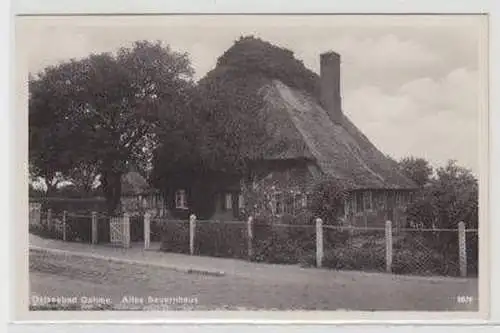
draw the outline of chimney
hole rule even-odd
[[[320,78],[321,83],[320,90],[321,104],[328,114],[333,122],[338,124],[342,124],[342,111],[340,87],[340,55],[332,51],[320,54]]]

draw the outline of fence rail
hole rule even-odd
[[[30,228],[34,230],[44,229],[44,235],[68,241],[84,241],[92,244],[115,241],[124,247],[129,247],[131,241],[143,240],[145,250],[149,249],[152,242],[161,242],[162,251],[178,252],[193,255],[221,256],[276,263],[298,263],[320,267],[369,271],[384,271],[399,274],[440,275],[467,276],[477,274],[478,250],[478,229],[465,229],[465,222],[459,222],[457,229],[443,228],[396,228],[392,221],[387,221],[384,227],[361,227],[325,224],[321,219],[316,219],[314,224],[274,224],[256,223],[251,216],[245,221],[199,220],[193,214],[186,220],[173,220],[154,217],[147,213],[141,218],[134,218],[132,223],[130,216],[111,217],[96,213],[89,215],[64,212],[41,211],[40,206],[30,205]]]

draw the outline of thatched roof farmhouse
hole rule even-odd
[[[273,184],[276,194],[273,201],[276,214],[284,214],[306,202],[303,197],[311,189],[310,184],[321,178],[327,177],[342,183],[352,192],[351,198],[344,203],[343,216],[355,224],[368,223],[373,218],[383,222],[385,218],[394,218],[395,210],[402,207],[408,199],[408,192],[416,187],[414,183],[399,172],[396,163],[384,155],[349,119],[342,111],[340,84],[340,54],[329,52],[318,55],[321,67],[320,75],[309,70],[287,50],[253,37],[244,37],[239,40],[219,58],[217,65],[201,82],[221,79],[231,82],[265,101],[263,124],[276,142],[286,142],[278,148],[269,149],[254,168],[267,179],[275,179]],[[240,208],[244,207],[243,199],[239,185],[220,189],[214,208],[207,216],[214,218],[234,218]],[[291,188],[294,194],[291,201],[286,198]],[[178,198],[180,192],[172,195]],[[301,193],[302,197],[297,197],[296,193]]]

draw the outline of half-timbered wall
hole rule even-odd
[[[358,190],[351,192],[349,198],[345,201],[344,208],[344,223],[358,227],[376,227],[384,226],[386,220],[391,220],[395,226],[400,227],[404,225],[406,217],[404,213],[407,205],[411,199],[411,194],[409,191],[387,190]]]

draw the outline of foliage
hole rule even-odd
[[[279,47],[267,42],[253,36],[242,36],[237,40],[233,46],[229,49],[218,59],[217,66],[223,66],[237,69],[239,72],[247,74],[254,74],[271,79],[276,79],[291,87],[306,91],[313,96],[318,96],[319,92],[319,78],[317,74],[311,71],[304,66],[303,62],[295,58],[293,52],[285,48]]]
[[[60,239],[63,237],[53,229],[51,230],[45,225],[41,224],[43,225],[29,225],[29,233],[32,234],[39,236],[43,238],[54,239]]]
[[[60,197],[47,197],[45,196],[38,199],[37,201],[41,203],[42,207],[42,211],[46,212],[50,208],[55,213],[59,214],[66,210],[74,214],[82,215],[86,215],[90,216],[91,213],[95,211],[96,212],[102,213],[106,212],[106,205],[105,201],[101,198],[71,198],[67,196],[62,196]]]
[[[108,209],[111,214],[117,209],[121,192],[121,177],[130,162],[142,163],[151,159],[151,152],[159,128],[182,117],[192,84],[190,79],[193,72],[186,54],[179,54],[161,43],[137,42],[130,48],[121,48],[114,54],[107,53],[93,54],[81,60],[73,60],[47,68],[36,76],[30,78],[30,161],[41,176],[50,180],[58,171],[66,175],[80,165],[96,166],[101,176],[103,190],[108,203]]]
[[[201,222],[196,225],[196,232],[195,243],[196,253],[200,255],[205,255],[217,257],[240,258],[244,259],[248,258],[247,244],[248,244],[246,223],[231,223],[217,222]]]
[[[478,224],[478,184],[477,180],[470,170],[457,165],[455,161],[449,161],[446,166],[436,170],[436,177],[431,180],[416,196],[414,201],[407,209],[408,219],[415,224],[428,228],[436,227],[441,228],[457,228],[458,222],[464,221],[468,228],[477,228]]]
[[[182,253],[186,254],[190,252],[189,243],[189,225],[188,221],[176,221],[170,220],[166,223],[163,223],[161,227],[161,250],[167,252]]]
[[[433,173],[433,169],[430,165],[428,161],[422,158],[407,157],[400,160],[398,164],[400,169],[403,174],[412,180],[420,187],[424,186],[429,182]]]
[[[203,78],[191,93],[190,114],[168,130],[179,134],[160,138],[161,146],[155,151],[154,166],[154,179],[159,183],[167,181],[168,176],[176,173],[180,170],[194,170],[198,173],[223,171],[229,173],[244,174],[246,170],[248,159],[261,157],[265,151],[269,136],[264,126],[266,117],[262,111],[265,105],[262,97],[258,92],[262,82],[259,77],[245,76],[240,73],[232,72],[226,72],[222,69],[216,69]]]
[[[78,123],[73,122],[71,109],[73,105],[71,98],[71,90],[70,79],[73,73],[79,71],[79,64],[75,61],[71,61],[56,66],[48,67],[36,77],[30,75],[29,82],[29,144],[30,176],[36,178],[41,176],[45,179],[48,193],[55,189],[62,178],[56,177],[68,170],[77,163],[78,155],[72,148],[74,144],[78,145],[78,141],[82,141],[81,132]]]
[[[392,271],[396,274],[408,274],[429,275],[442,275],[457,276],[459,272],[458,258],[455,256],[450,256],[431,245],[433,239],[429,237],[429,233],[421,234],[410,233],[398,240],[393,246],[393,254]],[[458,253],[456,246],[454,252]],[[456,232],[454,235],[457,238]]]
[[[324,262],[324,266],[329,268],[345,270],[379,271],[384,271],[385,267],[385,256],[383,251],[376,251],[370,248],[355,247],[353,248],[337,248],[325,253]]]
[[[40,189],[36,188],[31,184],[29,184],[29,197],[32,198],[39,198],[45,195],[44,191],[43,191]]]
[[[273,263],[292,264],[299,263],[303,257],[315,252],[315,229],[313,225],[305,227],[297,227],[298,221],[292,221],[291,226],[285,226],[281,224],[270,224],[259,221],[254,226],[254,243],[253,241],[254,254],[252,258],[253,261]]]
[[[261,93],[262,87],[274,79],[279,79],[291,86],[313,92],[316,90],[317,75],[307,70],[301,62],[295,59],[292,52],[250,36],[241,38],[218,59],[217,66],[199,81],[192,93],[189,116],[168,131],[180,133],[168,139],[161,138],[162,145],[155,151],[154,166],[154,178],[158,185],[168,183],[172,177],[177,178],[179,170],[196,170],[198,174],[222,171],[233,174],[246,175],[250,160],[259,160],[271,151],[282,148],[284,144],[283,140],[272,140],[274,134],[268,132],[266,126],[269,115],[266,111],[266,104]]]
[[[85,161],[81,161],[83,162],[76,165],[67,172],[69,180],[72,184],[76,191],[80,193],[84,196],[88,196],[92,194],[93,190],[97,187],[95,185],[98,180],[99,176],[99,168],[97,164],[93,163],[86,163]]]
[[[322,219],[325,223],[332,224],[336,224],[339,219],[341,211],[343,212],[344,201],[348,198],[349,194],[347,183],[332,179],[323,179],[325,180],[318,181],[311,193],[311,203],[309,208],[313,215]]]
[[[459,221],[463,221],[468,229],[478,229],[478,182],[470,170],[457,165],[455,161],[449,161],[447,166],[437,169],[435,178],[417,194],[416,199],[407,207],[407,219],[412,227],[457,229]],[[458,238],[456,232],[439,232],[426,234],[425,239],[426,246],[436,250],[444,256],[446,261],[452,261],[457,258]],[[470,247],[471,263],[477,263],[477,242]]]

